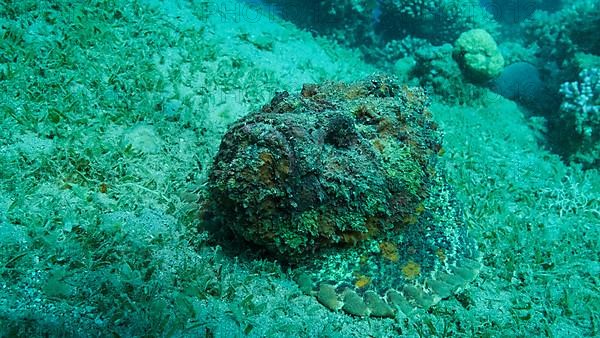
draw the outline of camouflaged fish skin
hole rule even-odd
[[[246,241],[262,247],[273,256],[294,266],[296,279],[302,290],[313,295],[328,308],[356,315],[393,316],[400,310],[405,313],[416,307],[425,308],[450,295],[475,277],[480,267],[475,243],[468,238],[462,212],[444,176],[444,170],[438,159],[442,153],[441,134],[427,107],[428,100],[423,90],[400,85],[392,77],[374,76],[354,83],[305,84],[299,94],[277,93],[270,103],[234,123],[225,134],[209,175],[208,198],[204,206],[206,221],[217,227],[227,228]]]

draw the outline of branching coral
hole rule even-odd
[[[523,25],[526,40],[535,43],[540,47],[539,52],[546,59],[550,58],[555,59],[558,64],[564,65],[565,62],[569,63],[576,52],[596,54],[600,53],[600,41],[597,37],[598,28],[600,24],[600,8],[595,0],[579,0],[559,11],[555,13],[550,13],[542,11],[535,12],[531,19],[527,20]]]
[[[561,106],[563,117],[568,118],[574,118],[575,125],[577,133],[582,135],[587,138],[591,137],[595,128],[600,125],[600,69],[586,69],[579,73],[579,81],[573,82],[567,82],[562,85],[559,92],[564,95],[564,100]]]
[[[379,28],[385,35],[391,38],[398,38],[408,34],[427,39],[436,44],[454,41],[460,33],[470,29],[479,28],[494,32],[496,28],[496,24],[489,13],[476,2],[464,0],[381,0],[380,4],[381,8],[381,18]]]
[[[600,8],[595,0],[578,0],[558,11],[553,13],[541,11],[535,12],[531,18],[522,24],[525,42],[535,49],[538,60],[536,65],[540,72],[541,79],[545,85],[545,90],[548,94],[546,100],[538,100],[539,113],[558,112],[557,114],[548,114],[548,141],[553,149],[567,160],[579,162],[587,166],[597,166],[600,150],[597,130],[597,113],[589,110],[594,96],[592,86],[585,90],[584,80],[565,84],[566,81],[573,81],[575,74],[582,72],[583,76],[591,75],[585,69],[600,68],[600,41],[597,37],[598,27],[600,27]],[[560,95],[553,95],[560,91],[564,98],[562,105]],[[587,95],[583,91],[588,90]]]
[[[579,74],[579,80],[574,82],[567,82],[562,84],[560,91],[564,98],[561,107],[561,119],[565,121],[567,125],[573,127],[577,135],[580,139],[579,146],[579,157],[583,156],[588,158],[587,162],[598,162],[598,155],[600,155],[600,69],[595,68],[582,70]]]

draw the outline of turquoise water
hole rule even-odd
[[[600,124],[600,8],[595,1],[472,2],[456,0],[414,1],[124,1],[38,1],[0,1],[0,337],[244,337],[443,337],[504,337],[511,336],[588,337],[599,336],[600,214],[599,136]],[[248,188],[215,204],[211,171],[223,140],[235,147],[265,147],[268,132],[247,143],[223,135],[242,118],[306,107],[306,122],[293,131],[287,144],[324,140],[323,150],[309,151],[306,145],[292,151],[315,165],[312,172],[323,187],[328,171],[318,166],[325,150],[336,160],[337,197],[348,203],[344,212],[326,212],[332,195],[324,188],[320,204],[295,197],[314,181],[292,175],[294,169],[270,154],[237,157],[252,175],[246,181],[243,170],[232,176],[228,184],[248,184]],[[378,184],[360,160],[374,150],[385,181],[399,183],[389,202],[406,192],[434,186],[421,200],[411,194],[405,209],[384,217],[389,208],[381,198],[357,193],[372,188],[352,184],[360,179]],[[288,176],[265,195],[284,187],[279,200],[304,201],[270,214],[251,188],[274,181],[270,167]],[[355,83],[376,73],[392,78],[397,87],[381,81],[334,100],[306,84]],[[297,276],[304,263],[325,253],[329,256],[318,279],[334,287],[329,295]],[[299,217],[289,224],[306,226],[281,233],[282,242],[269,243],[273,231],[245,232],[235,222],[255,214],[247,228],[268,229],[277,217]],[[433,194],[455,197],[460,216],[448,216],[428,202]],[[429,238],[449,238],[457,230],[457,254],[424,244],[418,249],[404,243],[424,243]],[[226,212],[219,227],[209,226],[208,205]],[[386,127],[384,102],[393,102],[399,110]],[[436,223],[436,234],[427,232],[426,214],[449,221]],[[391,308],[378,315],[370,291]],[[345,157],[368,135],[372,136],[357,157]],[[433,153],[424,151],[415,139],[433,149],[433,133],[442,141]],[[234,208],[226,203],[242,196],[252,202]],[[272,124],[273,131],[292,126],[301,119]],[[365,249],[352,266],[346,253]],[[334,111],[343,115],[324,122],[318,119]],[[432,184],[438,172],[444,172],[444,184]],[[420,165],[435,160],[437,170]],[[347,289],[360,296],[354,304]],[[339,169],[344,163],[356,176]],[[354,215],[373,216],[356,222]],[[307,248],[293,251],[306,239]],[[396,287],[398,296],[383,292]],[[322,218],[309,218],[318,209]],[[380,228],[373,232],[375,215]]]

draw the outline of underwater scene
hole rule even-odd
[[[96,0],[66,1],[0,0],[0,337],[599,337],[600,325],[600,3],[596,0],[215,0]]]

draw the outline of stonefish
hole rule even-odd
[[[260,110],[247,115],[232,125],[224,136],[209,175],[208,196],[203,205],[204,221],[214,229],[226,229],[250,245],[263,248],[265,256],[285,262],[293,268],[293,276],[303,292],[313,295],[326,307],[358,316],[390,317],[413,312],[417,307],[426,309],[459,290],[476,277],[481,266],[475,242],[468,237],[466,224],[461,208],[445,178],[445,171],[439,159],[443,152],[441,134],[428,109],[428,99],[423,90],[400,85],[395,79],[384,76],[373,76],[354,83],[305,84],[298,95],[280,92]]]

